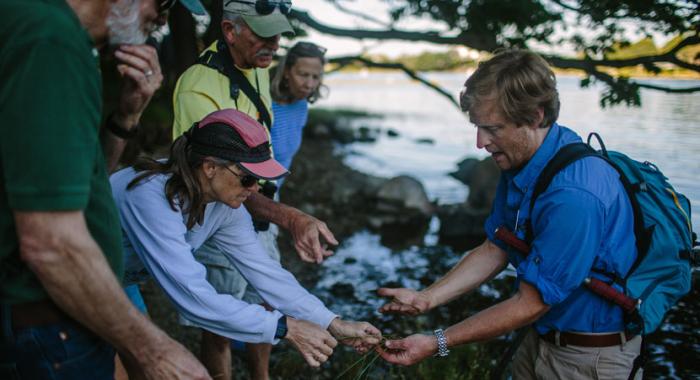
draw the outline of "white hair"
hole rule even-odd
[[[143,27],[140,15],[141,0],[119,0],[111,6],[110,12],[107,19],[107,26],[109,30],[109,40],[110,44],[143,44],[146,40],[148,36]]]
[[[241,33],[241,24],[245,22],[240,14],[224,11],[223,14],[222,19],[230,21],[233,25],[236,33],[239,34]]]

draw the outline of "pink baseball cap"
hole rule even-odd
[[[199,122],[194,124],[185,134],[193,151],[204,155],[208,155],[238,163],[241,168],[250,174],[259,178],[269,180],[276,179],[289,174],[289,171],[273,158],[267,131],[262,125],[248,115],[235,109],[226,109],[212,112]]]

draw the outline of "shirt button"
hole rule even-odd
[[[536,264],[540,264],[541,260],[539,257],[537,257],[534,259],[534,263]]]

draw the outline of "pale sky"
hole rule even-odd
[[[404,54],[415,54],[425,51],[445,51],[450,47],[443,45],[438,45],[429,43],[367,40],[363,41],[357,39],[333,37],[319,33],[310,28],[306,28],[310,36],[303,38],[328,48],[328,56],[357,55],[363,52],[386,55],[390,57],[394,57]],[[327,25],[336,27],[347,28],[385,29],[384,26],[356,17],[351,16],[339,10],[335,6],[324,0],[297,0],[292,3],[295,9],[308,11],[314,18]],[[378,0],[348,0],[342,2],[343,6],[349,9],[369,15],[388,24],[387,4]],[[433,30],[442,30],[446,28],[441,24],[428,18],[406,18],[396,25],[397,29],[422,31]],[[564,46],[551,46],[534,44],[533,46],[543,52],[565,54],[572,54],[574,49]],[[661,35],[654,35],[655,43],[659,46],[669,40],[669,37]],[[628,38],[633,41],[642,37],[629,33]],[[462,48],[460,54],[471,54],[466,49]],[[627,23],[629,29],[635,29],[633,24]],[[565,34],[560,30],[556,30],[556,34]],[[566,34],[572,33],[571,28]],[[573,17],[572,14],[565,17]]]
[[[404,54],[415,54],[425,51],[443,51],[447,50],[446,46],[427,43],[411,42],[385,41],[381,42],[369,40],[363,41],[350,38],[341,38],[323,35],[307,27],[309,35],[303,39],[311,41],[328,48],[328,56],[357,55],[364,51],[374,54],[381,54],[393,57]],[[324,0],[300,0],[293,3],[295,9],[308,11],[314,18],[325,24],[336,27],[349,28],[385,29],[381,25],[346,14]],[[389,20],[387,16],[387,5],[377,0],[344,1],[343,6],[382,20],[388,24]],[[434,21],[425,19],[412,18],[401,22],[396,26],[404,29],[421,30],[440,30],[440,25]]]

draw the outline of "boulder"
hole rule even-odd
[[[497,185],[501,174],[500,170],[493,159],[489,157],[481,161],[475,163],[469,173],[468,181],[469,191],[467,202],[470,206],[476,209],[490,209],[494,198]]]
[[[398,216],[407,215],[421,216],[428,218],[433,214],[434,208],[432,204],[429,200],[422,184],[413,177],[402,175],[388,180],[380,187],[377,193],[377,211],[384,213],[390,213]]]

